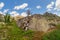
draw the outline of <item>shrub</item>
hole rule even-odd
[[[9,23],[11,18],[10,19],[10,14],[7,13],[4,17],[5,21],[5,23]]]
[[[60,40],[60,30],[54,30],[54,31],[47,34],[43,36],[42,40]]]
[[[56,25],[57,29],[59,29],[60,31],[60,24],[58,24]]]

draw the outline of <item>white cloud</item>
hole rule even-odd
[[[0,14],[6,15],[6,14],[9,10],[10,9],[5,9],[2,11],[0,11]]]
[[[60,13],[59,12],[55,12],[52,14],[55,14],[59,16],[60,16]]]
[[[14,17],[19,15],[19,13],[15,11],[11,11],[13,12],[10,12],[11,16],[13,16]]]
[[[60,0],[56,0],[55,5],[55,10],[59,11],[60,9]]]
[[[55,2],[52,1],[51,3],[53,6]]]
[[[27,8],[24,10],[31,10],[31,8]]]
[[[4,11],[0,11],[0,15],[1,14],[5,15],[9,10],[10,9],[5,9]]]
[[[36,6],[37,9],[40,9],[42,7],[40,6]]]
[[[0,14],[3,14],[2,10],[1,12],[0,10]]]
[[[5,14],[5,13],[1,11],[0,10],[0,14],[6,15]]]
[[[60,10],[60,0],[56,0],[56,8],[59,8]]]
[[[51,11],[53,9],[49,9],[46,11]]]
[[[10,10],[8,9],[6,9],[2,12],[5,13],[6,13]]]
[[[55,14],[57,15],[57,12],[52,13]]]
[[[0,4],[0,8],[1,10],[4,6],[4,3],[2,1]]]
[[[28,5],[27,3],[23,3],[22,5],[16,6],[13,8],[17,10],[26,8]]]
[[[49,10],[46,11],[51,11],[52,7],[53,9],[54,3],[55,2],[51,2],[51,3],[47,5],[47,9]]]
[[[27,15],[27,13],[26,12],[23,12],[22,11],[21,16],[26,17]]]
[[[56,10],[56,8],[53,9]]]

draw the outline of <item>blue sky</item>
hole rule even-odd
[[[55,4],[60,4],[58,1],[60,0],[0,0],[0,6],[2,2],[5,5],[0,7],[0,10],[1,12],[4,12],[4,9],[6,11],[7,10],[8,12],[12,13],[13,11],[16,11],[16,13],[18,12],[20,14],[27,11],[28,9],[30,9],[31,13],[35,14],[35,13],[38,13],[38,14],[40,13],[40,14],[43,14],[44,12],[48,11],[56,14],[56,13],[60,13],[60,6]],[[59,6],[59,7],[58,7]],[[7,10],[8,9],[8,10]]]

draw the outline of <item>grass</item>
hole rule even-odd
[[[36,40],[41,40],[42,37],[42,40],[60,40],[60,28],[59,30],[60,25],[57,25],[57,28],[59,28],[51,32],[44,35],[43,36],[43,37],[40,36],[44,33],[42,32],[43,33],[39,32],[41,33],[37,32],[34,34],[35,33],[31,30],[25,31],[19,28],[17,27],[19,26],[17,26],[15,21],[14,21],[10,23],[5,24],[7,23],[2,24],[4,23],[1,23],[0,26],[0,40],[33,40],[31,39]]]
[[[56,27],[57,29],[49,33],[45,34],[42,38],[42,40],[60,40],[60,24],[57,24]]]
[[[34,32],[30,30],[25,31],[18,27],[15,20],[13,19],[15,18],[11,18],[9,14],[6,14],[4,17],[4,21],[2,22],[0,22],[0,40],[32,40],[33,34]]]
[[[43,36],[42,40],[60,40],[60,30],[54,30],[54,31],[47,34]]]
[[[14,22],[13,22],[9,24],[10,23],[6,24],[0,24],[0,40],[32,40],[33,33],[34,32],[30,30],[26,31],[23,30],[19,28],[18,27],[16,24],[15,20]]]
[[[56,25],[56,27],[57,29],[44,35],[43,36],[44,32],[38,32],[40,31],[35,32],[31,30],[29,30],[25,31],[18,27],[15,20],[11,20],[10,22],[10,17],[11,16],[7,15],[5,17],[5,22],[0,22],[0,40],[60,40],[60,24]]]

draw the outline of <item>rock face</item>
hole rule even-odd
[[[50,16],[47,18],[47,16],[38,14],[34,14],[36,15],[29,16],[18,20],[17,23],[19,27],[25,30],[29,30],[28,29],[35,31],[41,31],[45,32],[49,30],[50,29],[56,28],[54,27],[57,25],[54,25],[60,23],[60,19],[58,22],[56,18],[56,16],[54,19],[50,20],[48,19]],[[51,18],[52,18],[52,17],[51,16]],[[58,18],[58,17],[57,16],[57,18]]]
[[[32,18],[31,23],[30,21],[29,29],[31,29],[37,31],[47,31],[48,28],[49,30],[48,24],[47,26],[48,22],[43,18],[38,19],[36,18]]]

